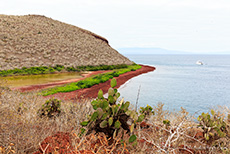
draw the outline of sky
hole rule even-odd
[[[110,45],[115,49],[131,47],[161,48],[171,50],[184,51],[198,53],[230,52],[230,0],[0,0],[0,14],[15,15],[20,15],[35,14],[44,15],[53,19],[68,23],[88,30],[100,35],[108,39]]]

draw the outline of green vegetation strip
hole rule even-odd
[[[127,72],[134,71],[141,68],[141,66],[139,65],[130,65],[126,67],[128,68],[118,69],[111,72],[109,72],[102,74],[96,75],[92,77],[90,77],[80,81],[68,84],[63,86],[51,88],[43,91],[42,92],[41,94],[44,96],[46,96],[62,92],[62,93],[67,92],[69,92],[81,89],[93,87],[91,86],[101,83],[103,83],[114,77],[118,77],[118,76]]]
[[[25,75],[34,75],[43,74],[47,74],[64,71],[71,72],[89,71],[106,70],[112,70],[117,69],[128,68],[128,65],[122,64],[118,64],[120,65],[108,65],[90,66],[85,66],[69,67],[65,67],[61,65],[57,65],[53,67],[42,66],[38,67],[29,67],[31,68],[22,67],[21,69],[17,68],[9,70],[4,70],[0,71],[0,76],[4,76],[2,77],[8,76]]]

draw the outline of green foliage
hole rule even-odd
[[[111,81],[111,87],[114,88],[117,84],[116,79],[113,78]]]
[[[46,101],[42,106],[42,108],[38,110],[38,113],[40,117],[47,117],[51,118],[57,116],[59,116],[61,112],[61,101],[56,99],[50,99]]]
[[[103,91],[101,90],[99,90],[98,94],[98,98],[101,99],[103,98]]]
[[[136,139],[136,135],[132,135],[131,137],[130,135],[129,142],[130,143],[131,143],[135,141]]]
[[[197,118],[200,123],[198,126],[202,128],[204,132],[204,136],[207,142],[211,143],[216,140],[218,139],[226,136],[226,124],[222,117],[217,114],[216,114],[214,110],[211,110],[211,115],[208,113],[203,113]]]
[[[67,67],[67,71],[93,71],[104,70],[108,70],[121,69],[128,68],[129,66],[125,64],[120,64],[116,65],[104,65],[94,66],[90,65],[86,66],[82,66],[72,67],[74,66],[70,67]]]
[[[65,67],[61,65],[57,65],[54,67],[53,68],[59,72],[63,70],[64,68],[65,70]]]
[[[111,82],[111,86],[112,86],[108,91],[108,98],[104,98],[103,96],[103,92],[100,90],[98,93],[98,97],[97,99],[92,101],[91,104],[93,106],[94,112],[89,116],[88,120],[81,123],[82,126],[87,126],[89,131],[88,133],[89,133],[94,130],[94,131],[99,132],[104,132],[110,139],[110,137],[114,138],[121,129],[126,130],[129,132],[133,133],[134,129],[134,125],[135,125],[138,119],[143,119],[139,117],[138,116],[137,112],[130,110],[129,109],[130,102],[124,102],[124,98],[118,103],[117,104],[118,97],[119,99],[120,93],[116,89],[111,88],[116,86],[116,80],[112,78]],[[131,144],[133,142],[136,140],[136,136],[132,135],[129,140]],[[126,122],[131,121],[132,121],[131,126]]]
[[[139,113],[140,112],[142,114],[146,117],[151,117],[149,116],[154,115],[154,112],[152,107],[148,105],[145,107],[140,107]]]
[[[167,119],[165,120],[163,120],[163,124],[165,125],[166,129],[168,129],[170,125],[170,121]]]
[[[23,67],[20,69],[16,68],[11,70],[6,70],[0,71],[0,76],[6,76],[23,75],[29,75],[46,74],[57,72],[59,72],[64,69],[64,66],[58,65],[54,66],[56,67],[48,67],[44,66],[38,67],[33,67],[29,68]]]
[[[118,65],[108,65],[90,66],[83,66],[73,67],[75,66],[69,67],[65,67],[61,65],[57,65],[53,67],[42,66],[38,67],[29,67],[31,68],[22,67],[21,69],[17,68],[9,70],[4,70],[0,71],[0,76],[7,76],[24,75],[32,75],[43,74],[47,74],[55,72],[59,72],[63,70],[70,72],[89,71],[107,70],[124,69],[129,69],[130,65],[120,64]],[[115,71],[113,75],[114,76],[119,76],[119,74]],[[136,70],[136,67],[140,67],[138,66],[140,65],[135,65],[137,64],[131,66],[135,66],[135,68],[132,68],[132,69]]]
[[[84,121],[82,122],[81,123],[82,126],[87,126],[88,125],[88,121]]]
[[[110,70],[119,69],[128,68],[128,65],[124,64],[120,64],[116,65],[106,65],[92,66],[88,65],[90,66],[79,66],[75,69],[77,69],[85,71],[91,71],[106,70]]]
[[[73,83],[68,84],[63,86],[51,88],[46,90],[42,91],[42,95],[45,96],[46,96],[61,92],[69,92],[81,89],[93,87],[91,86],[101,83],[103,83],[116,76],[127,72],[131,71],[131,69],[135,69],[136,70],[141,68],[141,66],[139,65],[131,65],[127,67],[129,68],[120,69],[113,72],[109,72],[102,74],[97,75],[93,77],[87,78],[83,80]],[[112,83],[111,83],[112,85],[110,86],[115,86],[113,85],[117,83],[113,83],[113,82],[117,82],[113,80]],[[112,101],[112,99],[114,98],[110,97],[110,101]]]

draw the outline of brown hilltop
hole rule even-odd
[[[132,64],[132,62],[112,48],[111,48],[106,39],[98,35],[86,30],[43,16],[37,15],[14,16],[10,15],[0,15],[0,70],[18,68],[24,67],[41,66],[53,66],[57,64],[67,66],[94,65],[99,65],[103,64],[107,65],[118,64]]]

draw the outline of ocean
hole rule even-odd
[[[191,114],[198,115],[203,112],[208,112],[211,108],[215,108],[219,106],[225,106],[230,107],[230,55],[125,55],[131,60],[138,64],[143,64],[156,67],[155,71],[132,78],[119,88],[119,91],[126,101],[130,101],[134,106],[138,96],[138,107],[149,105],[152,106],[156,106],[160,102],[164,104],[164,109],[171,111],[179,111],[183,107]],[[203,65],[196,65],[197,60],[203,61]],[[137,95],[140,89],[139,96]]]

